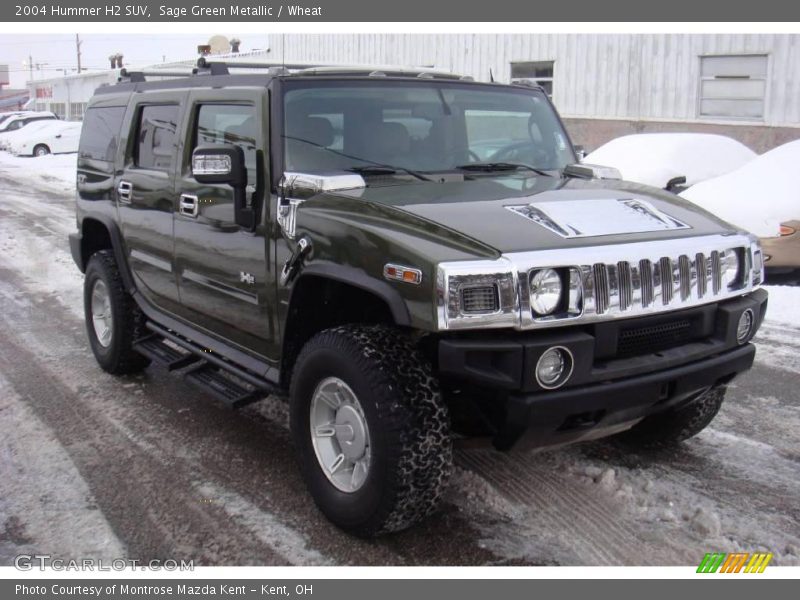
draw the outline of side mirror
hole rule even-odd
[[[668,181],[664,189],[671,192],[676,193],[682,189],[685,185],[687,181],[686,176],[679,176],[673,178]]]
[[[232,145],[213,145],[199,146],[192,152],[192,174],[196,181],[207,184],[229,184],[234,190],[234,219],[236,224],[245,229],[253,231],[256,225],[256,213],[253,207],[247,205],[247,173],[243,149],[239,146]]]
[[[563,170],[564,177],[571,177],[583,179],[591,179],[622,180],[621,173],[616,168],[599,165],[582,163],[567,165]]]
[[[192,175],[199,183],[218,184],[228,184],[235,188],[246,186],[247,178],[243,149],[234,145],[207,145],[195,148],[192,155]]]
[[[573,148],[576,155],[579,161],[583,161],[584,160],[588,153],[583,145],[574,145]]]

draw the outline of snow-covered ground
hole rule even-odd
[[[411,531],[371,543],[350,538],[329,525],[314,508],[298,476],[287,433],[286,405],[271,397],[237,414],[222,410],[175,377],[155,369],[131,378],[111,378],[96,367],[83,334],[82,277],[71,261],[66,237],[74,228],[74,156],[16,159],[0,152],[0,340],[0,563],[7,564],[13,555],[26,550],[65,556],[194,558],[201,564],[696,564],[706,551],[771,551],[774,565],[800,564],[800,403],[800,287],[769,285],[770,309],[759,335],[755,369],[733,382],[725,406],[712,426],[677,450],[653,454],[629,452],[603,441],[538,452],[503,454],[485,449],[461,449],[442,513]]]
[[[621,172],[623,179],[660,188],[664,188],[671,178],[685,176],[687,186],[733,171],[757,157],[756,153],[734,139],[720,135],[693,133],[652,133],[628,135],[613,139],[588,155],[583,162],[614,167]]]
[[[680,195],[731,223],[762,237],[778,237],[781,223],[800,219],[800,183],[797,178],[797,169],[800,164],[800,139],[778,147],[760,156],[731,172],[702,182],[684,191]]]

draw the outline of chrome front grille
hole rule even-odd
[[[719,251],[712,251],[709,267],[703,253],[661,257],[655,260],[643,259],[636,261],[619,261],[610,264],[594,263],[591,268],[584,270],[585,276],[593,280],[585,288],[587,292],[584,301],[589,303],[588,309],[599,315],[615,312],[623,313],[636,309],[648,308],[654,305],[666,307],[678,307],[706,297],[719,295],[722,288],[722,264]]]
[[[602,321],[663,313],[736,297],[751,291],[761,284],[763,268],[756,239],[748,234],[731,233],[649,241],[574,247],[507,253],[496,259],[440,263],[437,275],[438,319],[440,329],[511,327],[523,330]],[[542,268],[556,268],[569,283],[562,311],[540,317],[532,310],[530,298],[530,276],[533,271]],[[739,273],[732,274],[729,249],[738,257]],[[488,293],[487,286],[496,284],[497,295]]]

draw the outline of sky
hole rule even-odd
[[[210,31],[193,34],[162,34],[152,35],[92,34],[80,35],[82,68],[93,70],[109,68],[108,56],[119,52],[124,55],[124,65],[145,66],[164,61],[184,60],[196,57],[196,46],[207,43],[211,35],[223,35],[229,38],[238,37],[242,42],[240,51],[263,50],[278,43],[279,34],[247,34],[239,35],[235,32],[219,31]],[[8,65],[12,88],[23,88],[31,73],[26,65],[30,55],[34,65],[40,65],[39,69],[34,69],[34,79],[54,77],[64,73],[64,68],[69,73],[76,72],[77,65],[75,34],[22,35],[0,35],[0,65]]]

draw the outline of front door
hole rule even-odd
[[[275,357],[277,337],[274,320],[274,274],[269,266],[271,249],[266,232],[263,204],[255,231],[244,230],[234,222],[234,191],[228,184],[201,184],[194,179],[191,170],[191,151],[199,145],[236,144],[244,150],[248,178],[247,201],[258,204],[264,203],[265,189],[258,189],[258,181],[267,181],[267,134],[264,116],[266,108],[266,90],[229,90],[199,90],[191,92],[189,98],[189,122],[177,185],[178,202],[175,208],[175,256],[182,316],[210,332],[268,359]]]
[[[179,130],[187,94],[171,92],[166,94],[148,93],[142,100],[135,100],[126,115],[127,133],[120,151],[124,153],[123,168],[116,180],[116,198],[128,254],[128,261],[139,289],[146,298],[160,308],[172,312],[178,307],[177,286],[173,266],[173,214],[177,204],[175,194],[175,167],[178,155]]]

